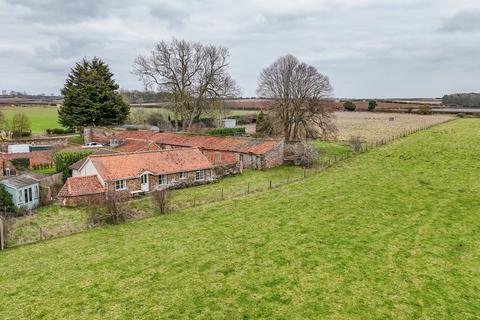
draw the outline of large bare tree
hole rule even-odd
[[[280,126],[287,141],[296,141],[308,138],[329,138],[336,135],[337,130],[334,122],[332,96],[333,89],[327,77],[318,72],[316,68],[300,61],[292,55],[286,55],[278,59],[271,65],[262,71],[259,78],[257,92],[261,97],[273,99],[272,111],[275,119]]]
[[[169,43],[162,41],[156,45],[149,56],[139,56],[135,59],[134,71],[144,83],[146,87],[168,92],[172,94],[174,100],[172,109],[177,119],[182,121],[184,130],[189,128],[195,119],[199,119],[202,114],[218,106],[220,99],[236,96],[240,91],[228,72],[229,66],[228,60],[229,52],[227,48],[221,46],[207,45],[196,42],[190,42],[183,40],[174,39]]]

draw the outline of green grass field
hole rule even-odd
[[[56,107],[46,106],[32,106],[30,107],[0,107],[0,111],[4,113],[6,120],[11,120],[15,114],[20,113],[26,114],[30,120],[31,124],[32,134],[41,134],[45,133],[45,129],[50,128],[60,128],[61,126],[58,122],[58,115]]]
[[[413,135],[339,163],[329,169],[300,182],[262,193],[139,221],[9,250],[0,254],[0,319],[49,319],[200,318],[261,318],[304,319],[309,318],[360,319],[476,319],[480,313],[480,197],[480,163],[477,158],[480,153],[480,121],[476,119],[460,119]]]

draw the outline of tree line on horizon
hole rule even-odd
[[[168,108],[172,111],[176,125],[180,122],[182,130],[188,130],[195,121],[222,108],[222,100],[238,97],[241,91],[229,72],[229,50],[225,47],[175,39],[168,42],[160,41],[149,54],[135,57],[133,71],[150,93],[146,94],[133,91],[120,91],[109,66],[97,56],[90,60],[84,58],[71,69],[62,92],[65,101],[59,110],[59,121],[64,127],[79,129],[88,126],[118,125],[124,123],[130,112],[130,105],[124,100],[144,102],[151,98],[169,100]],[[260,98],[271,99],[272,107],[267,113],[262,115],[263,127],[269,129],[259,133],[266,136],[281,135],[288,141],[300,141],[309,138],[325,138],[335,135],[337,131],[333,119],[333,88],[328,77],[319,72],[315,67],[302,62],[293,55],[288,54],[280,57],[269,66],[262,70],[258,79],[257,92]]]
[[[444,95],[442,99],[442,104],[447,105],[451,105],[467,107],[476,107],[480,106],[480,93],[457,93],[459,94],[454,94]]]

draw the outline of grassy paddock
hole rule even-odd
[[[27,115],[30,120],[31,124],[32,133],[37,134],[43,134],[47,128],[61,128],[61,126],[58,122],[58,115],[56,107],[48,106],[29,106],[27,107],[1,107],[0,111],[4,113],[6,119],[11,120],[15,114],[20,113]]]
[[[480,313],[480,244],[479,154],[480,120],[462,119],[426,130],[342,162],[301,182],[243,198],[204,206],[180,212],[10,250],[0,254],[0,319],[40,318],[144,318],[237,318],[434,319],[475,319]]]

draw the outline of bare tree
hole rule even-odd
[[[156,45],[149,56],[138,56],[135,60],[133,73],[137,75],[147,88],[157,89],[171,93],[174,99],[172,109],[177,119],[182,121],[184,129],[189,128],[195,119],[199,119],[201,115],[209,110],[218,106],[218,100],[222,98],[234,97],[240,92],[235,82],[228,73],[229,63],[228,64],[229,53],[228,49],[222,46],[206,45],[195,42],[174,39],[169,43],[162,41]]]
[[[306,138],[330,138],[336,136],[337,130],[334,124],[333,107],[331,96],[333,89],[327,77],[318,72],[316,68],[300,61],[292,55],[287,55],[280,58],[260,73],[257,91],[261,97],[274,99],[272,111],[281,128],[287,141],[302,140]]]

